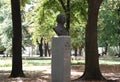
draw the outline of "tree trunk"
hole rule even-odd
[[[83,45],[79,47],[79,55],[82,56],[82,50],[84,46]]]
[[[43,57],[43,47],[42,49],[43,45],[43,38],[41,38],[39,45],[39,47],[40,57]]]
[[[108,43],[105,43],[105,51],[104,55],[107,55],[108,47]]]
[[[47,56],[48,46],[46,42],[44,42],[44,54],[46,58]]]
[[[60,3],[64,11],[66,16],[66,29],[68,31],[68,34],[69,34],[69,29],[70,29],[70,2],[71,0],[67,0],[67,2],[65,3],[63,2],[63,0],[58,0]],[[67,4],[65,5],[65,4]]]
[[[66,10],[65,14],[66,12],[66,28],[68,32],[69,35],[70,23],[70,0],[67,0],[67,5]]]
[[[75,48],[74,51],[75,51],[74,56],[77,56],[77,48]]]
[[[22,34],[21,30],[22,32],[21,27],[21,21],[20,8],[20,4],[19,0],[11,0],[11,4],[12,14],[13,30],[13,34],[12,45],[12,52],[13,56],[12,61],[12,69],[10,77],[24,77],[25,76],[22,69],[22,49],[21,51],[22,45]]]
[[[119,48],[118,57],[120,57],[120,43],[118,43]]]
[[[47,43],[48,48],[48,52],[49,58],[51,56],[51,52],[48,42]]]
[[[105,80],[105,79],[102,75],[100,71],[99,64],[98,48],[97,41],[97,28],[98,14],[99,8],[102,1],[103,0],[88,0],[88,18],[86,27],[86,31],[85,34],[86,32],[85,39],[85,71],[83,75],[84,76],[82,76],[78,79],[83,80]]]

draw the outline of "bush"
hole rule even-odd
[[[4,48],[6,47],[0,46],[0,54],[3,54],[6,49]]]
[[[115,53],[116,55],[119,51],[119,47],[109,47],[108,50],[108,54],[111,56],[115,56]]]

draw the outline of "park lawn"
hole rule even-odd
[[[50,65],[51,63],[51,58],[45,57],[23,57],[23,66],[37,66]],[[5,58],[7,57],[1,57],[0,60],[0,67],[11,67],[12,65],[12,58],[10,57]]]
[[[45,68],[43,65],[42,69],[40,68],[41,69],[36,71],[34,70],[24,70],[24,72],[26,76],[25,78],[19,78],[21,77],[15,78],[8,78],[10,74],[10,71],[3,71],[1,72],[0,70],[0,75],[1,79],[0,77],[0,82],[51,82],[51,75],[50,68],[49,66],[45,66]],[[103,76],[108,80],[118,80],[113,82],[120,82],[120,72],[119,74],[120,70],[120,65],[100,65],[100,68]],[[71,70],[71,82],[79,82],[77,81],[72,81],[77,78],[78,78],[83,74],[84,70],[84,65],[72,65]],[[104,82],[102,81],[86,81],[89,82]],[[112,82],[114,81],[110,81],[108,82]],[[36,69],[35,67],[34,69]],[[85,80],[84,82],[86,82]]]
[[[120,64],[120,58],[108,56],[104,57],[100,57],[99,60],[99,64],[100,64],[107,65],[105,64],[109,65]],[[76,57],[76,60],[72,60],[71,63],[74,65],[84,65],[85,63],[85,58],[82,57],[77,59]]]
[[[23,64],[24,72],[26,76],[26,78],[8,78],[10,74],[11,68],[11,58],[1,58],[0,63],[1,61],[0,66],[0,73],[1,77],[0,80],[4,82],[13,82],[11,81],[20,82],[18,81],[25,82],[50,82],[51,76],[50,71],[51,73],[51,58],[47,57],[42,57],[44,58],[38,57],[25,57],[27,58],[23,58]],[[105,77],[105,78],[110,79],[111,79],[111,77],[114,79],[119,79],[120,73],[119,74],[120,68],[120,64],[119,66],[120,62],[120,58],[103,57],[101,57],[100,60],[100,67],[101,71]],[[76,60],[72,60],[71,63],[72,64],[71,67],[71,80],[81,76],[83,74],[84,70],[84,58],[83,58]],[[73,82],[72,80],[71,82]],[[2,68],[4,69],[1,69]],[[6,69],[7,68],[9,69]]]
[[[42,66],[51,65],[51,57],[23,57],[23,66],[27,67],[30,66]],[[104,64],[107,65],[105,64],[109,65],[120,64],[120,58],[112,57],[101,57],[100,56],[99,61],[100,64]],[[12,58],[8,57],[8,58],[1,57],[0,63],[0,67],[11,67],[12,65]],[[71,60],[71,65],[84,65],[85,63],[85,58],[83,57],[80,58],[80,57],[77,59],[78,58]]]

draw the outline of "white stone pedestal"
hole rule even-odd
[[[52,82],[70,82],[70,71],[71,67],[70,56],[70,49],[71,51],[70,46],[70,36],[59,36],[57,37],[53,37],[52,40],[52,76],[51,74],[52,78]]]

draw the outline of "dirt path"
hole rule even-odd
[[[8,67],[6,68],[1,67],[0,70],[0,82],[50,82],[51,78],[51,66],[34,66],[30,67],[25,67],[23,68],[26,76],[26,78],[7,78],[9,77],[11,68]],[[101,71],[103,75],[106,79],[119,80],[120,80],[120,65],[102,65],[100,66],[101,70]],[[73,65],[72,67],[71,65],[71,80],[75,79],[79,77],[83,74],[84,70],[84,65],[79,65],[81,66],[77,65]]]

